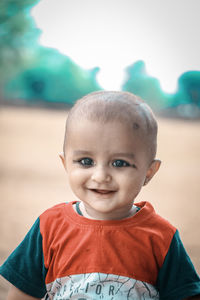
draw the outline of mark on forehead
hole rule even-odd
[[[134,130],[135,129],[139,129],[140,127],[138,123],[134,122],[133,125]]]

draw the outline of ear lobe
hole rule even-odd
[[[66,169],[66,161],[63,153],[61,154],[59,154],[59,156],[65,169]]]
[[[161,163],[161,161],[156,159],[155,161],[154,159],[150,166],[147,172],[144,184],[145,185],[149,182],[158,171],[160,167]]]

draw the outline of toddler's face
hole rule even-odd
[[[154,169],[148,160],[145,147],[143,142],[136,131],[126,124],[115,121],[102,124],[97,121],[81,120],[80,123],[74,121],[68,132],[65,156],[65,166],[68,173],[70,185],[74,193],[83,203],[88,214],[95,219],[120,219],[129,216],[135,198],[140,191],[147,177],[151,178],[156,171]]]

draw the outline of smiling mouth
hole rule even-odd
[[[96,193],[99,194],[106,195],[114,193],[116,191],[110,190],[96,189],[91,189],[91,191]]]

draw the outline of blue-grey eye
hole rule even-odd
[[[92,159],[90,158],[83,158],[79,160],[79,163],[83,166],[92,166],[94,163]]]
[[[116,160],[111,164],[115,167],[120,168],[124,167],[128,167],[131,165],[129,163],[123,160],[117,159],[119,160]]]

